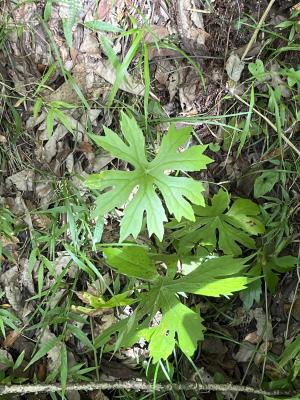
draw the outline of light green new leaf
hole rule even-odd
[[[110,308],[129,305],[134,303],[137,301],[136,300],[129,297],[132,294],[131,291],[128,291],[115,295],[108,300],[104,300],[101,296],[96,296],[86,292],[81,293],[81,296],[83,300],[87,303],[88,303],[96,310],[103,308]]]
[[[202,154],[207,146],[194,146],[183,152],[178,152],[178,148],[188,140],[192,131],[190,127],[186,127],[176,130],[173,125],[163,139],[158,154],[151,162],[147,160],[145,152],[145,142],[144,135],[134,119],[122,113],[121,122],[121,128],[128,145],[114,132],[105,127],[105,136],[89,135],[97,144],[115,156],[130,163],[134,167],[134,171],[104,171],[99,174],[92,175],[86,180],[86,185],[92,189],[109,190],[99,195],[96,201],[96,214],[102,216],[115,208],[124,204],[135,188],[137,190],[132,200],[130,200],[124,211],[124,216],[121,222],[120,241],[124,241],[131,234],[136,238],[142,227],[143,217],[146,212],[147,229],[150,236],[154,233],[161,241],[164,233],[164,223],[167,219],[163,205],[158,195],[157,190],[161,192],[168,210],[179,222],[183,216],[190,221],[195,221],[194,212],[190,202],[197,205],[204,205],[204,200],[202,195],[203,185],[191,178],[170,176],[165,173],[170,170],[197,171],[205,168],[213,160]]]
[[[149,342],[149,347],[150,353],[153,358],[153,363],[157,363],[162,359],[166,360],[173,351],[177,339],[179,348],[188,356],[191,357],[197,347],[197,342],[204,339],[203,332],[205,328],[202,324],[203,320],[198,313],[192,310],[180,302],[178,298],[166,290],[163,290],[160,296],[160,300],[162,312],[163,315],[159,325],[156,327],[144,329],[139,332],[139,336],[142,337]]]
[[[242,251],[240,244],[250,249],[255,248],[255,240],[249,236],[264,233],[264,225],[256,216],[260,213],[259,208],[256,204],[249,200],[240,198],[234,201],[233,205],[229,209],[230,199],[230,195],[221,189],[212,199],[211,206],[201,207],[195,207],[196,222],[192,224],[188,222],[182,223],[181,226],[172,222],[169,226],[172,228],[179,228],[173,235],[174,239],[179,239],[180,247],[190,247],[193,245],[200,244],[204,246],[211,246],[215,248],[219,247],[225,254],[241,255]]]

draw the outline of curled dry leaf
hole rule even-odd
[[[233,53],[229,56],[229,57],[226,63],[226,67],[225,68],[228,76],[232,81],[237,82],[239,81],[245,65],[244,63],[237,54]]]
[[[24,304],[22,298],[20,285],[19,278],[19,274],[18,267],[14,266],[5,272],[1,274],[0,279],[0,283],[5,293],[5,295],[9,303],[15,311],[19,314],[23,309]]]
[[[205,44],[205,40],[209,35],[205,32],[204,27],[203,18],[201,13],[196,10],[201,8],[201,3],[196,0],[176,0],[175,3],[175,11],[177,27],[182,40],[184,49],[189,53],[193,54],[203,52]]]
[[[7,188],[11,188],[12,186],[16,187],[17,190],[25,192],[26,191],[33,191],[34,187],[34,181],[35,175],[34,171],[30,170],[24,170],[9,176],[6,180],[6,184]]]
[[[233,357],[237,362],[241,362],[244,363],[249,362],[249,361],[253,356],[254,352],[256,351],[256,347],[254,344],[247,342],[242,342],[239,350]]]
[[[21,332],[20,330],[16,330],[9,332],[9,333],[5,338],[2,345],[4,349],[8,349],[12,347],[16,341],[20,336]]]
[[[267,320],[266,314],[262,308],[256,308],[255,310],[251,311],[251,312],[253,316],[256,320],[257,326],[257,335],[264,341],[268,342],[274,340],[272,322],[270,316]]]

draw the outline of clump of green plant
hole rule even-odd
[[[149,343],[149,350],[153,363],[168,359],[177,345],[188,358],[193,355],[197,347],[199,340],[203,340],[204,326],[199,310],[191,308],[184,304],[185,293],[216,297],[230,295],[245,288],[249,279],[241,273],[246,267],[246,259],[235,258],[231,256],[200,258],[196,256],[188,259],[185,265],[185,272],[177,273],[177,265],[179,258],[177,254],[163,255],[154,253],[142,247],[133,245],[121,247],[110,247],[102,250],[109,266],[119,273],[138,280],[131,291],[135,292],[130,296],[130,290],[107,301],[99,301],[97,297],[86,294],[85,299],[93,307],[86,310],[89,312],[118,305],[135,304],[136,306],[129,318],[122,319],[103,332],[95,341],[96,348],[106,345],[105,350],[109,351],[131,346],[143,339]],[[156,268],[156,262],[163,262],[166,268],[163,274],[159,274]],[[112,336],[116,336],[115,345],[107,345]],[[157,317],[157,313],[162,313],[161,318]]]

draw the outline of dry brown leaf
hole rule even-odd
[[[13,330],[15,331],[11,331],[5,338],[2,345],[4,349],[8,349],[13,346],[15,342],[19,337],[21,335],[21,331],[19,330]]]
[[[7,143],[7,140],[5,136],[1,135],[0,136],[0,143]]]
[[[94,151],[94,149],[92,145],[88,142],[81,142],[79,146],[79,151],[86,153],[93,153]]]

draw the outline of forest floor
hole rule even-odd
[[[300,114],[299,3],[291,1],[197,0],[151,1],[129,0],[40,0],[34,1],[0,0],[0,398],[7,399],[216,399],[300,399],[300,189]]]

